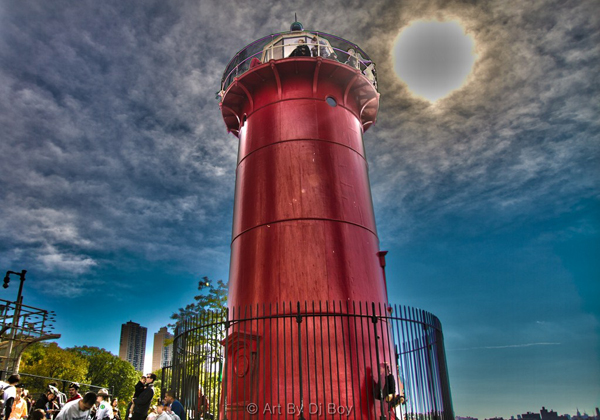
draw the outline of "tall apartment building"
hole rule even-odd
[[[173,345],[171,344],[165,347],[165,340],[173,338],[173,334],[169,333],[166,327],[161,327],[158,332],[154,334],[153,354],[152,363],[152,372],[162,367],[171,365],[173,350]]]
[[[119,352],[119,357],[131,363],[137,371],[143,371],[145,354],[147,332],[147,328],[140,326],[140,324],[130,321],[122,325]]]

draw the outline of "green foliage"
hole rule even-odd
[[[62,349],[55,343],[35,343],[28,347],[22,355],[20,367],[21,373],[65,380],[69,382],[76,381],[106,388],[119,400],[119,409],[122,415],[133,394],[135,385],[141,376],[130,363],[121,359],[104,349],[86,346]],[[49,380],[24,376],[24,381],[27,387],[34,395],[44,391]]]
[[[157,405],[159,400],[160,400],[161,394],[162,380],[161,382],[162,374],[162,368],[160,368],[152,372],[156,375],[157,379],[154,383],[154,390],[155,392],[151,405]]]
[[[185,334],[185,341],[182,345],[196,355],[195,362],[200,366],[189,365],[181,370],[178,374],[185,378],[187,392],[195,395],[200,384],[205,392],[216,396],[218,383],[209,381],[209,377],[214,377],[216,371],[223,363],[221,353],[222,346],[221,342],[225,337],[225,330],[213,327],[206,327],[206,325],[225,320],[225,311],[227,307],[228,284],[220,280],[213,282],[207,277],[203,277],[199,282],[198,289],[200,293],[194,297],[194,301],[170,317],[177,322],[168,326],[174,329],[177,324],[185,321],[185,329],[191,333]]]
[[[27,374],[80,382],[84,383],[89,364],[85,358],[79,355],[60,348],[56,343],[34,343],[27,348],[23,354],[21,359],[19,371]],[[27,383],[28,387],[33,391],[40,392],[44,390],[47,384],[47,380],[35,378],[30,378]]]
[[[199,282],[198,289],[200,293],[194,297],[195,301],[189,304],[184,308],[179,308],[178,312],[173,314],[170,318],[177,322],[191,315],[200,314],[208,312],[221,312],[225,308],[227,304],[228,284],[219,279],[216,283],[205,276]],[[174,328],[176,324],[170,324],[169,327]]]
[[[88,363],[88,368],[84,382],[107,388],[113,395],[121,400],[129,400],[133,394],[135,385],[139,379],[140,374],[136,371],[130,363],[119,358],[106,350],[95,347],[84,346],[69,348],[68,351],[85,359]]]

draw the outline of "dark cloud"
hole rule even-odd
[[[588,3],[588,14],[582,4],[575,8],[561,7],[560,14],[548,11],[557,6],[546,3],[496,7],[448,6],[435,11],[430,7],[415,14],[416,19],[457,18],[475,38],[478,58],[466,86],[433,105],[410,97],[408,90],[386,67],[392,63],[389,53],[380,58],[383,98],[378,127],[374,131],[371,149],[374,196],[381,220],[395,219],[399,223],[384,240],[394,240],[448,212],[469,215],[482,211],[491,212],[488,220],[503,223],[517,212],[530,213],[532,208],[542,205],[559,212],[565,211],[580,198],[597,196],[596,182],[599,176],[594,164],[598,159],[597,141],[599,130],[591,93],[598,90],[597,22]],[[389,216],[406,207],[408,216],[401,220]],[[571,34],[574,28],[585,34],[575,39]],[[568,64],[569,57],[577,57],[578,63]],[[549,42],[548,38],[560,40],[557,44]],[[398,201],[389,200],[390,195],[397,197]],[[425,217],[415,221],[416,214]],[[422,206],[429,212],[423,215]]]

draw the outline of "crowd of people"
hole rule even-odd
[[[43,393],[35,400],[24,387],[18,374],[11,375],[6,382],[0,381],[0,420],[147,420],[187,420],[186,411],[181,403],[175,398],[175,394],[171,391],[167,392],[165,398],[156,405],[151,405],[154,398],[154,383],[157,375],[151,373],[142,377],[135,387],[134,395],[127,405],[124,419],[122,419],[118,408],[119,402],[117,398],[111,399],[107,389],[101,389],[96,392],[87,392],[83,396],[79,393],[80,385],[75,382],[69,384],[67,395],[60,391],[57,382],[50,382]],[[207,414],[208,402],[203,412]]]
[[[68,396],[58,390],[58,382],[51,382],[47,387],[45,392],[35,401],[31,395],[24,387],[18,374],[12,374],[6,382],[0,382],[0,387],[2,394],[0,401],[0,419],[5,420],[21,420],[25,419],[34,420],[86,420],[90,419],[105,420],[104,417],[91,416],[92,409],[97,408],[103,398],[108,399],[108,390],[102,389],[97,393],[89,392],[82,396],[79,392],[79,383],[70,383]],[[113,411],[111,406],[111,415],[110,419],[114,419]]]

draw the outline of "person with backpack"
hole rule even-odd
[[[9,419],[12,410],[12,406],[14,402],[16,395],[16,385],[21,381],[20,375],[16,374],[12,374],[7,380],[8,384],[3,391],[4,411],[4,419]]]

